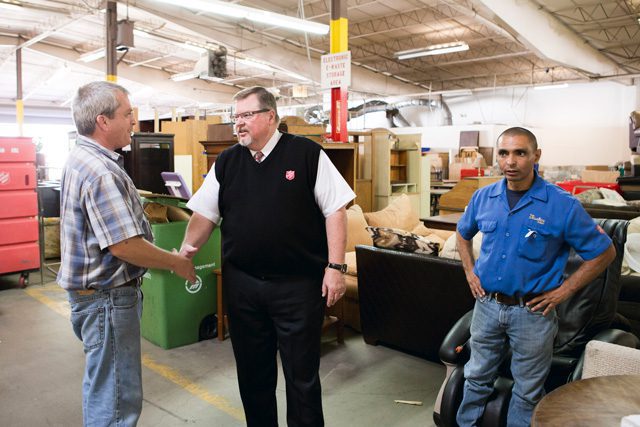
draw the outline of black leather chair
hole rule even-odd
[[[640,345],[640,340],[630,332],[616,328],[628,329],[628,323],[617,312],[617,304],[620,291],[620,272],[628,222],[624,220],[608,219],[597,219],[598,223],[612,239],[617,252],[616,257],[604,272],[558,307],[559,330],[555,340],[551,372],[544,386],[548,392],[567,382],[581,378],[584,348],[587,342],[592,339],[609,342],[636,348]],[[456,323],[445,338],[439,350],[440,359],[448,369],[434,408],[434,420],[437,426],[457,426],[455,417],[462,398],[464,379],[463,365],[468,361],[470,352],[468,344],[472,312],[471,310]],[[509,369],[509,356],[499,369],[500,373],[494,384],[495,388],[487,403],[480,426],[506,426],[506,418],[513,382]],[[565,272],[565,278],[577,269],[582,262],[581,258],[572,251]]]

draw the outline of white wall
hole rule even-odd
[[[468,96],[449,97],[444,99],[451,111],[453,126],[440,126],[445,120],[440,110],[430,111],[425,108],[408,108],[399,110],[414,127],[393,129],[399,133],[423,132],[423,144],[439,152],[457,148],[460,130],[480,130],[480,146],[492,146],[501,131],[510,126],[525,126],[535,133],[543,152],[541,162],[542,166],[567,165],[613,165],[620,160],[629,160],[630,154],[628,147],[628,118],[631,111],[637,108],[637,86],[626,86],[612,82],[594,82],[596,83],[573,84],[566,88],[543,91],[537,91],[530,88],[515,88],[481,92]],[[388,127],[383,111],[349,121],[349,129]]]

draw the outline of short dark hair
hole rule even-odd
[[[258,106],[262,109],[268,109],[274,111],[276,116],[276,122],[280,121],[277,110],[277,105],[276,100],[273,94],[263,87],[257,86],[247,88],[240,91],[235,94],[232,99],[236,101],[245,99],[252,95],[257,95],[260,105]]]
[[[537,139],[533,133],[527,129],[520,127],[511,127],[500,134],[497,140],[498,142],[505,136],[522,136],[527,138],[532,146],[535,152],[538,148]]]

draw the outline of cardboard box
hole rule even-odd
[[[617,179],[620,175],[618,171],[610,171],[588,170],[583,170],[581,173],[581,180],[585,182],[610,183],[616,183]]]

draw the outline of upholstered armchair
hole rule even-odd
[[[588,341],[595,340],[608,342],[634,348],[639,345],[638,337],[627,331],[614,328],[619,327],[626,328],[617,313],[617,302],[620,289],[620,273],[628,222],[624,220],[598,219],[598,223],[613,240],[618,255],[605,271],[557,308],[559,323],[559,330],[554,343],[554,353],[551,372],[545,385],[547,393],[562,384],[581,378],[585,347]],[[463,365],[469,360],[469,349],[468,344],[472,312],[471,310],[456,323],[445,338],[440,348],[439,354],[441,361],[447,366],[447,373],[434,407],[434,420],[438,426],[456,426],[455,417],[462,398],[464,379]],[[495,382],[495,390],[488,400],[480,426],[506,426],[506,416],[513,382],[509,369],[509,356],[500,368],[500,374]],[[581,258],[572,251],[565,272],[566,277],[577,269],[582,262]]]

